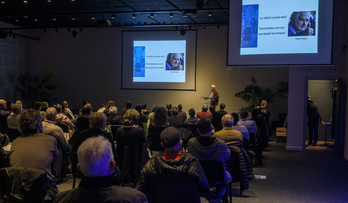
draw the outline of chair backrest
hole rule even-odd
[[[146,142],[138,145],[130,145],[124,146],[120,151],[118,148],[118,158],[116,162],[121,171],[121,178],[120,183],[122,184],[126,184],[130,183],[134,184],[134,187],[137,183],[140,175],[140,173],[143,167],[150,158],[147,150],[147,146]]]
[[[17,167],[9,167],[0,169],[0,196],[7,202],[42,202],[45,197],[47,193],[48,188],[47,183],[47,177],[45,171],[37,169]]]
[[[203,169],[210,186],[218,185],[220,184],[224,184],[225,172],[224,164],[222,161],[206,160],[199,160],[200,163]]]
[[[186,124],[185,123],[184,128],[191,130],[192,133],[194,137],[198,137],[200,135],[197,129],[197,125],[191,124]]]
[[[184,203],[200,203],[200,196],[198,186],[193,180],[188,177],[183,177],[175,182],[171,181],[167,181],[160,178],[155,178],[151,180],[149,191],[148,199],[150,203],[179,203],[177,202]]]

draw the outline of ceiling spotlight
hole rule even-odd
[[[210,11],[209,10],[208,16],[212,16],[212,12]]]
[[[39,20],[36,18],[33,20],[36,22]]]
[[[154,14],[152,12],[150,17],[153,18],[154,16]]]
[[[55,17],[51,20],[56,21],[56,17]]]
[[[76,20],[75,16],[72,16],[72,20],[75,21]]]
[[[132,18],[135,18],[135,14],[132,14]]]
[[[70,0],[73,2],[75,2],[75,0]]]
[[[170,17],[173,17],[173,13],[170,13]]]
[[[23,3],[28,3],[28,1],[24,0]]]
[[[93,21],[95,19],[95,15],[92,15],[91,18]]]
[[[15,19],[16,22],[19,22],[19,19]]]
[[[51,3],[51,0],[47,0],[48,3]]]
[[[5,1],[1,1],[1,4],[5,4]]]
[[[115,15],[113,14],[111,18],[114,19],[115,19]]]

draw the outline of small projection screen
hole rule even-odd
[[[234,66],[246,66],[250,65],[254,66],[261,65],[328,65],[332,64],[332,40],[333,18],[333,0],[230,0],[229,15],[229,33],[227,65]]]
[[[122,31],[122,61],[122,89],[134,89],[177,90],[195,90],[196,86],[195,76],[196,66],[196,30],[187,30],[184,34],[178,30],[179,31]]]

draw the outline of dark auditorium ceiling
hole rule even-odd
[[[0,21],[12,24],[23,29],[65,28],[99,27],[120,26],[132,27],[149,26],[153,27],[162,26],[193,26],[226,25],[228,22],[228,10],[229,0],[26,0],[0,0]]]

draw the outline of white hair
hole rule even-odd
[[[78,149],[77,153],[78,159],[80,166],[81,172],[87,177],[97,177],[111,175],[113,171],[110,171],[110,162],[113,161],[113,155],[112,151],[111,144],[105,137],[101,136],[89,138],[82,143]]]

